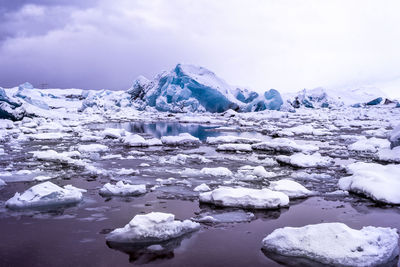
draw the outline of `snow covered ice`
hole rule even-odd
[[[45,182],[40,184],[33,186],[21,194],[17,192],[15,195],[6,202],[6,207],[12,209],[16,209],[35,208],[52,206],[61,205],[74,204],[80,202],[83,198],[82,192],[86,192],[86,190],[81,189],[68,185],[63,188],[56,185],[51,182]]]
[[[274,209],[288,206],[289,202],[288,196],[283,193],[270,190],[266,188],[260,190],[240,187],[233,188],[231,187],[220,187],[212,191],[203,193],[200,194],[200,200],[201,202],[213,204],[217,206],[230,207],[252,208],[257,209]]]
[[[290,199],[301,198],[302,198],[314,195],[316,193],[309,190],[302,185],[292,180],[286,179],[276,181],[272,181],[269,186],[270,189],[274,191],[278,191],[283,193],[287,195]]]
[[[106,238],[109,241],[123,243],[155,243],[175,238],[194,231],[198,230],[200,226],[198,223],[187,220],[181,221],[175,220],[175,215],[168,213],[152,212],[144,215],[136,215],[125,227],[116,229],[109,233]]]
[[[127,184],[122,181],[118,181],[115,185],[108,183],[107,183],[100,189],[99,193],[103,196],[129,196],[140,195],[146,193],[146,186],[144,185],[135,185]]]
[[[342,223],[322,223],[297,228],[291,227],[280,228],[275,230],[262,240],[262,244],[265,251],[291,257],[300,257],[305,258],[330,265],[339,266],[379,266],[387,263],[394,259],[399,253],[398,235],[396,229],[370,226],[364,227],[360,230],[353,229]]]

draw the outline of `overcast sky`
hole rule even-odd
[[[0,0],[0,86],[9,87],[28,81],[37,86],[42,83],[48,83],[50,87],[97,89],[127,89],[139,74],[151,78],[163,70],[170,70],[179,62],[201,65],[211,70],[231,84],[247,87],[257,91],[273,88],[283,92],[323,86],[329,89],[368,86],[380,87],[392,96],[400,97],[400,1],[394,0],[376,1],[360,0],[327,1],[313,0],[244,0],[240,1],[230,0],[145,0],[141,1],[129,0],[84,0],[40,0],[36,1]]]

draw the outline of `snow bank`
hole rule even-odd
[[[263,239],[262,244],[265,251],[293,257],[301,257],[306,258],[326,264],[338,266],[375,266],[387,263],[393,259],[399,254],[397,229],[368,226],[358,230],[353,229],[342,223],[323,223],[321,224],[309,225],[297,228],[292,227],[288,227],[277,229]]]
[[[348,165],[348,172],[352,174],[351,176],[341,178],[339,181],[339,185],[340,189],[364,195],[371,198],[376,201],[392,204],[400,204],[400,165],[383,165],[375,163],[368,163],[359,162]]]
[[[121,243],[155,243],[175,238],[199,229],[200,225],[198,223],[187,220],[181,221],[175,220],[175,216],[173,214],[157,212],[152,212],[144,215],[136,215],[125,227],[116,229],[106,236],[106,240],[109,241]]]
[[[125,183],[122,181],[118,181],[115,185],[108,183],[107,183],[100,189],[99,194],[103,196],[131,196],[138,195],[146,193],[146,186],[144,185],[133,185]]]
[[[60,205],[72,204],[80,202],[83,199],[82,192],[86,192],[86,190],[76,188],[70,185],[65,186],[62,188],[50,182],[46,182],[33,186],[21,194],[17,192],[15,195],[6,202],[6,207],[12,209],[16,209],[33,208]]]
[[[256,209],[274,209],[282,207],[288,206],[289,200],[288,196],[283,193],[270,190],[265,188],[260,190],[256,189],[252,189],[241,187],[231,188],[233,187],[220,187],[210,192],[200,193],[200,201],[206,203],[210,203],[218,206],[229,207],[253,208]]]

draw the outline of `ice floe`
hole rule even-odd
[[[296,257],[308,259],[330,265],[337,266],[380,266],[389,262],[399,254],[397,229],[368,226],[358,230],[353,229],[342,223],[323,223],[294,228],[296,227],[286,227],[277,229],[262,240],[263,249],[268,253],[272,253],[290,257],[286,262],[296,262]]]
[[[252,148],[256,150],[274,151],[281,152],[291,153],[296,152],[313,152],[319,150],[319,148],[313,145],[308,145],[306,144],[302,145],[298,144],[294,141],[287,138],[277,138],[267,141],[255,144],[252,145]]]
[[[276,181],[271,181],[269,187],[272,190],[281,192],[285,194],[291,199],[300,198],[304,198],[310,196],[315,195],[315,192],[309,190],[299,183],[289,179],[284,179]]]
[[[114,185],[110,183],[107,183],[100,189],[99,194],[103,196],[131,196],[140,195],[146,193],[146,186],[141,184],[140,185],[136,185],[125,183],[123,182],[125,181],[119,181]]]
[[[303,168],[318,167],[326,167],[331,165],[335,162],[329,157],[325,157],[321,156],[321,154],[317,152],[313,153],[315,154],[310,154],[296,153],[290,156],[281,155],[276,158],[277,161],[282,163],[291,165],[295,167]]]
[[[124,227],[115,229],[106,236],[106,240],[109,241],[123,243],[154,243],[176,238],[190,232],[197,231],[200,227],[198,223],[188,220],[180,221],[175,219],[175,215],[168,213],[152,212],[144,215],[137,215]]]
[[[200,200],[201,202],[213,204],[217,206],[230,207],[252,208],[257,209],[274,209],[288,206],[289,202],[289,198],[286,194],[279,192],[273,191],[267,188],[261,189],[253,189],[241,187],[226,187],[222,186],[212,191],[203,193],[200,194]]]
[[[58,186],[50,182],[45,182],[40,184],[33,186],[21,194],[17,192],[13,197],[6,201],[6,207],[13,209],[36,208],[40,207],[53,206],[72,204],[80,202],[83,198],[82,192],[86,192],[86,190],[77,188],[70,185],[64,186],[64,188]]]
[[[193,136],[188,133],[182,133],[177,136],[165,136],[161,137],[161,140],[162,144],[170,146],[197,146],[201,144],[201,141],[197,138]]]

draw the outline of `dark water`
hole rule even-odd
[[[17,212],[8,210],[4,207],[4,202],[16,192],[22,192],[36,183],[32,182],[10,182],[0,190],[0,266],[130,266],[134,265],[157,266],[279,266],[283,265],[298,266],[299,262],[292,258],[270,259],[261,250],[261,242],[263,238],[277,228],[288,226],[300,226],[324,222],[342,222],[357,229],[367,225],[400,228],[400,207],[378,206],[370,201],[357,196],[337,197],[325,197],[319,196],[292,202],[290,208],[270,211],[252,211],[256,218],[250,222],[236,223],[226,223],[213,225],[203,224],[200,231],[166,243],[164,251],[152,252],[142,247],[128,246],[118,246],[106,243],[105,235],[114,229],[126,225],[135,215],[155,211],[175,213],[177,219],[183,220],[210,211],[222,212],[236,210],[232,209],[225,210],[199,204],[196,193],[189,188],[177,183],[161,187],[142,196],[122,198],[118,197],[104,198],[97,193],[100,187],[113,178],[121,178],[114,174],[93,176],[80,170],[54,163],[40,162],[34,160],[28,152],[36,150],[45,145],[57,150],[64,151],[77,144],[78,140],[73,139],[61,143],[48,141],[24,143],[22,151],[7,151],[9,156],[0,158],[0,165],[4,170],[11,165],[14,170],[27,169],[41,169],[57,176],[51,181],[59,185],[71,184],[88,190],[83,201],[80,205],[50,210],[26,211]],[[182,153],[188,154],[219,155],[214,148],[204,145],[198,148],[165,150],[161,147],[137,149],[144,153],[144,157],[125,158],[133,150],[105,139],[103,142],[111,147],[109,154],[121,154],[124,159],[93,160],[93,164],[100,169],[112,171],[128,168],[136,169],[138,173],[121,177],[136,183],[146,183],[149,188],[157,184],[156,179],[173,177],[179,181],[185,179],[196,185],[203,182],[218,185],[224,181],[219,178],[195,177],[181,178],[175,171],[188,167],[198,169],[205,167],[225,166],[234,171],[239,167],[250,163],[246,161],[248,154],[230,155],[238,158],[214,158],[212,163],[200,163],[194,160],[182,165],[158,163],[158,158]],[[209,136],[215,136],[226,133],[214,131],[213,127],[160,122],[147,124],[135,123],[112,124],[91,126],[93,131],[108,127],[123,128],[129,131],[158,137],[188,132],[204,141]],[[302,182],[309,188],[317,191],[336,190],[337,176],[329,180]],[[299,171],[286,166],[266,167],[268,171],[287,173]],[[259,133],[235,133],[245,136],[263,138]],[[314,172],[331,172],[328,168]],[[148,163],[150,167],[142,166],[141,163]]]

